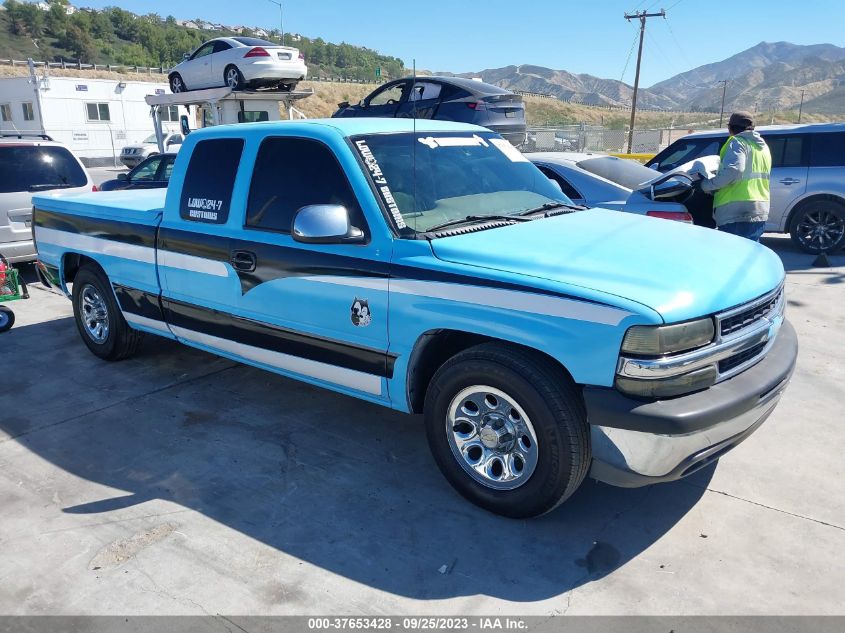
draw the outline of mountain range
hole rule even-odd
[[[719,111],[722,94],[722,81],[727,80],[725,109],[744,109],[761,111],[797,109],[803,94],[805,110],[826,114],[845,114],[845,49],[831,44],[799,45],[786,42],[762,42],[722,61],[703,65],[638,91],[638,107],[657,110],[694,111]],[[532,65],[519,65],[460,74],[466,77],[480,77],[485,81],[513,90],[551,95],[561,100],[586,104],[630,107],[633,87],[623,82]]]

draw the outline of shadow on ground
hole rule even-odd
[[[834,254],[828,255],[829,267],[813,265],[818,256],[807,253],[798,246],[786,235],[768,234],[761,237],[761,244],[770,248],[778,254],[782,261],[786,271],[797,275],[806,274],[811,274],[820,278],[822,283],[829,284],[836,284],[845,283],[845,251],[841,250]]]
[[[63,513],[95,516],[105,521],[122,516],[121,510],[160,499],[180,504],[284,553],[379,590],[422,600],[481,594],[514,601],[534,601],[552,597],[606,575],[636,557],[674,526],[698,502],[713,472],[712,467],[683,482],[633,490],[617,489],[589,481],[562,507],[541,519],[522,521],[503,519],[479,510],[453,492],[437,470],[427,447],[421,420],[194,351],[160,339],[148,339],[139,357],[113,365],[94,358],[80,342],[71,318],[13,329],[3,341],[19,361],[14,377],[19,400],[30,405],[13,416],[0,415],[0,430],[40,457],[73,475],[123,492],[62,509]]]

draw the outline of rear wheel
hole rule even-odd
[[[5,332],[9,330],[13,327],[15,321],[15,317],[14,312],[10,309],[0,305],[0,333]]]
[[[183,80],[179,74],[175,72],[170,78],[170,84],[171,92],[175,94],[178,93],[186,92],[187,88],[185,85]]]
[[[823,252],[833,253],[845,244],[845,205],[832,200],[819,200],[806,203],[797,209],[791,225],[790,234],[794,242],[806,252],[816,254]]]
[[[236,66],[230,65],[224,70],[224,82],[226,86],[234,90],[237,90],[242,88],[244,84],[244,79],[242,74]]]
[[[589,435],[582,398],[570,378],[547,358],[523,349],[490,342],[471,348],[448,360],[436,373],[426,396],[425,414],[428,442],[439,468],[454,488],[470,501],[494,513],[516,518],[537,516],[553,509],[574,493],[585,477],[590,460]]]
[[[76,324],[83,341],[92,353],[105,360],[121,360],[129,357],[136,352],[143,337],[142,333],[130,328],[119,309],[107,277],[99,267],[88,264],[79,269],[73,281],[72,302]]]

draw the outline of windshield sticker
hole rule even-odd
[[[496,147],[509,159],[513,162],[529,162],[527,158],[515,147],[507,140],[502,139],[490,138],[490,142]]]
[[[475,147],[473,146],[490,147],[484,138],[474,135],[471,137],[423,137],[418,139],[419,142],[432,149],[439,147]]]
[[[365,140],[357,140],[355,144],[380,194],[385,205],[388,209],[396,224],[399,229],[403,229],[407,226],[390,189],[386,179],[374,155]]]

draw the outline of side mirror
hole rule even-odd
[[[186,61],[190,58],[190,54],[188,53],[184,53],[182,59],[184,61]]]
[[[125,173],[121,173],[117,175],[117,180],[122,181],[129,181],[128,174]]]
[[[681,194],[689,191],[692,186],[690,183],[674,179],[668,180],[651,186],[650,197],[654,200],[663,200],[675,198]]]
[[[338,104],[338,108],[343,109],[344,109],[350,106],[350,105],[349,101],[343,101],[339,103]]]
[[[180,128],[183,136],[187,136],[191,131],[189,123],[188,116],[186,115],[180,115]]]
[[[294,240],[299,242],[321,244],[336,243],[360,243],[364,241],[364,234],[362,230],[351,225],[347,209],[343,205],[327,204],[319,204],[302,207],[296,212],[292,224],[292,235]]]
[[[359,107],[367,107],[367,104],[366,99],[361,99],[358,104]]]

